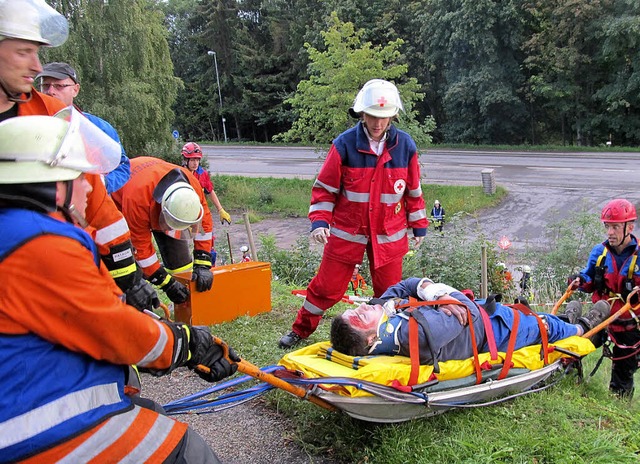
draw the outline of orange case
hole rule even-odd
[[[269,262],[251,262],[241,263],[212,267],[214,278],[212,288],[205,292],[196,292],[195,283],[190,281],[190,273],[175,274],[175,278],[184,284],[189,286],[191,294],[189,299],[186,303],[174,306],[174,318],[178,321],[194,325],[209,325],[232,320],[238,317],[246,315],[253,316],[271,310],[271,267]]]

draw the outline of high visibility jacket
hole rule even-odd
[[[197,178],[205,193],[206,194],[211,193],[214,189],[210,176],[207,170],[201,167],[203,166],[199,166],[192,174]]]
[[[185,168],[177,166],[160,159],[151,157],[138,157],[131,160],[131,178],[122,188],[114,193],[112,197],[126,219],[131,232],[131,238],[135,251],[135,258],[145,275],[149,277],[161,267],[152,242],[152,231],[163,232],[170,236],[178,236],[180,231],[163,231],[160,224],[161,205],[154,200],[153,193],[158,183],[166,174],[175,169],[181,169],[199,196],[204,210],[204,215],[199,230],[194,239],[194,249],[211,252],[213,241],[213,221],[199,181]]]
[[[636,237],[631,234],[631,240],[628,246],[619,254],[611,247],[607,241],[597,245],[592,249],[586,267],[579,272],[585,283],[578,288],[585,292],[592,293],[592,301],[607,300],[611,301],[611,314],[617,312],[624,304],[627,296],[634,286],[640,286],[640,264],[637,258],[639,250],[639,245]],[[597,266],[605,266],[603,287],[598,288],[595,281]],[[618,323],[633,318],[628,311],[620,316]],[[627,279],[629,288],[625,289]]]
[[[0,463],[25,459],[29,462],[53,462],[65,458],[70,462],[119,462],[127,459],[131,462],[160,462],[167,457],[184,435],[186,426],[152,411],[133,406],[124,393],[124,369],[129,363],[153,369],[166,369],[171,365],[174,340],[170,328],[124,304],[118,297],[119,291],[98,258],[97,250],[90,236],[79,228],[51,216],[28,210],[2,208],[0,215],[0,359]]]
[[[94,239],[104,262],[120,288],[125,290],[137,282],[136,267],[130,240],[129,228],[122,214],[117,208],[109,196],[101,177],[94,174],[84,174],[92,187],[92,191],[88,196],[85,218],[94,231]],[[59,100],[34,90],[30,101],[18,104],[18,115],[53,115],[66,106]]]
[[[390,126],[383,151],[379,157],[372,151],[363,126],[360,121],[354,128],[349,129],[334,140],[325,161],[313,186],[309,217],[312,223],[312,229],[331,226],[331,235],[324,251],[326,255],[344,263],[359,263],[369,242],[373,251],[372,260],[375,269],[405,255],[408,250],[407,228],[412,228],[415,236],[425,236],[428,224],[420,181],[420,170],[416,145],[409,135]]]

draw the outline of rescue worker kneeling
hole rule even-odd
[[[213,223],[210,211],[198,180],[186,169],[154,157],[138,157],[131,160],[131,178],[122,188],[112,194],[112,198],[128,223],[137,263],[141,268],[146,279],[163,290],[169,299],[176,304],[184,303],[190,294],[188,288],[173,277],[173,274],[192,271],[192,279],[196,284],[196,290],[200,292],[210,290],[213,280],[211,251],[213,247]],[[155,241],[162,259],[162,265],[158,259],[153,243],[152,236]],[[189,246],[189,241],[193,241],[193,262]]]
[[[183,424],[144,407],[125,394],[124,383],[127,366],[134,363],[142,370],[160,375],[186,365],[208,381],[216,381],[234,373],[238,366],[224,357],[223,349],[214,342],[208,329],[156,320],[125,304],[122,295],[101,260],[92,237],[75,224],[82,220],[90,187],[83,173],[106,173],[120,157],[120,147],[94,125],[82,126],[83,118],[42,116],[12,118],[0,123],[0,272],[2,287],[0,294],[0,386],[0,462],[122,462],[220,462],[200,436]],[[231,350],[228,355],[233,362],[240,359]]]

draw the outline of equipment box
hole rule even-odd
[[[212,288],[205,292],[196,292],[195,283],[190,281],[190,273],[177,274],[173,277],[189,287],[191,294],[186,303],[174,306],[174,316],[175,320],[194,325],[209,325],[232,320],[243,315],[253,316],[271,310],[271,268],[269,262],[247,262],[213,267],[212,271],[214,276]]]

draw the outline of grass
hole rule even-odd
[[[256,178],[237,176],[217,175],[212,177],[216,192],[227,210],[248,212],[251,222],[256,222],[267,215],[277,215],[283,217],[306,217],[309,209],[309,204],[313,180],[276,178],[272,177]],[[423,184],[423,190],[428,214],[431,209],[434,200],[438,198],[449,216],[461,212],[470,214],[487,207],[494,206],[506,196],[506,190],[502,187],[498,186],[494,195],[488,195],[484,193],[481,185],[475,186],[450,186]]]
[[[442,415],[391,425],[367,423],[353,419],[342,413],[333,413],[279,391],[271,391],[266,397],[272,407],[293,420],[297,427],[294,440],[311,455],[327,455],[342,463],[537,463],[638,463],[640,450],[640,410],[637,399],[631,402],[621,401],[610,395],[607,389],[610,362],[606,359],[594,377],[583,383],[576,383],[576,376],[567,376],[557,385],[545,391],[526,396],[495,406],[446,412]],[[302,300],[290,294],[291,288],[274,281],[272,288],[272,311],[252,318],[246,317],[212,327],[213,332],[227,341],[243,357],[260,366],[275,365],[284,352],[276,348],[277,339],[287,331]],[[328,339],[329,320],[324,320],[309,340],[309,344]],[[599,356],[599,351],[585,358],[585,374],[590,372]],[[344,309],[346,305],[340,304],[327,313],[327,319]]]

